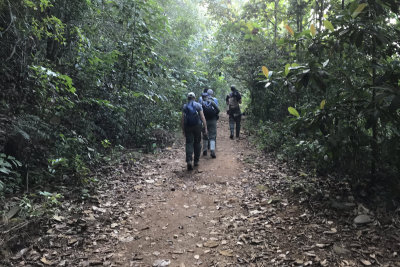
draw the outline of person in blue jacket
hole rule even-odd
[[[200,157],[201,149],[201,141],[202,123],[204,126],[204,131],[207,136],[208,130],[206,120],[203,112],[202,105],[195,101],[195,94],[191,91],[187,96],[188,102],[183,106],[182,113],[181,124],[184,137],[185,135],[186,147],[185,145],[187,169],[190,171],[193,170],[193,165],[198,167]],[[192,165],[192,159],[194,153],[194,160]]]
[[[207,92],[209,96],[209,99],[212,99],[217,106],[219,105],[218,103],[218,99],[212,95],[214,95],[214,93],[212,89],[208,89]]]

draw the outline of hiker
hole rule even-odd
[[[212,89],[208,89],[207,92],[209,96],[210,101],[211,100],[211,98],[218,107],[218,99],[215,97],[213,97],[214,93]]]
[[[208,136],[209,135],[206,135],[204,131],[205,129],[203,126],[202,133],[203,144],[202,148],[203,152],[203,156],[205,156],[207,155],[207,151],[210,147]],[[204,110],[203,106],[204,100],[205,102],[208,98],[208,96],[207,89],[205,89],[201,95],[199,101],[199,102],[202,106],[203,110],[203,114],[204,114]],[[208,126],[207,129],[209,130]]]
[[[228,107],[228,111],[227,112],[229,116],[230,137],[232,140],[234,136],[234,132],[235,124],[236,122],[236,138],[239,138],[240,130],[241,115],[240,106],[238,106],[242,103],[241,98],[242,98],[240,94],[234,85],[232,85],[231,88],[231,93],[229,93],[226,97],[226,103]]]
[[[200,96],[198,102],[198,103],[202,104],[203,98],[202,94],[203,96],[203,93],[207,93],[207,89],[206,87],[203,91],[203,92]]]
[[[202,122],[204,126],[204,131],[207,136],[208,132],[207,125],[201,104],[195,101],[195,93],[191,92],[187,94],[188,101],[183,107],[182,117],[181,124],[182,128],[186,141],[186,149],[185,147],[186,155],[187,170],[193,170],[193,165],[198,166],[199,161],[200,157],[201,147],[201,142]],[[192,156],[194,152],[194,161],[192,166]]]
[[[220,111],[218,107],[212,99],[208,94],[209,93],[203,93],[202,96],[202,105],[203,111],[206,121],[208,131],[208,135],[203,135],[203,156],[207,155],[208,144],[210,150],[210,154],[212,158],[216,158],[215,150],[216,146],[217,125],[218,115]]]

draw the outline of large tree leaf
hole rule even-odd
[[[300,117],[299,113],[298,112],[295,108],[291,107],[288,107],[288,110],[290,114],[298,118],[299,117]]]
[[[325,98],[324,100],[322,100],[320,104],[320,108],[321,110],[324,109],[326,102]]]
[[[285,68],[284,75],[287,76],[290,70],[289,67],[290,69],[290,64],[289,63],[285,65]]]
[[[269,71],[267,67],[266,66],[262,66],[262,71],[264,75],[268,78],[269,78]]]
[[[354,12],[353,12],[351,16],[354,18],[356,18],[364,9],[368,4],[367,3],[363,3],[359,5],[358,6]]]
[[[285,27],[291,36],[294,36],[294,32],[292,28],[287,24],[286,23]]]
[[[310,28],[310,32],[313,37],[316,35],[316,29],[314,25],[315,24],[311,24]]]
[[[325,28],[329,29],[330,31],[334,31],[334,28],[332,24],[329,20],[324,20],[323,23]]]

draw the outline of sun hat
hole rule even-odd
[[[211,97],[214,93],[212,89],[208,89],[207,92]]]
[[[193,92],[189,92],[187,96],[189,98],[195,98],[195,93]]]

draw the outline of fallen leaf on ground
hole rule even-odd
[[[372,265],[372,263],[371,262],[367,260],[362,259],[360,260],[363,265],[368,266]]]
[[[44,257],[42,257],[40,261],[44,264],[47,265],[53,265],[54,263],[50,261],[49,261]]]
[[[329,231],[325,231],[322,233],[327,234],[336,234],[337,233],[337,229],[336,228],[331,228]]]
[[[304,261],[300,259],[296,259],[295,264],[299,265],[303,265],[304,263]]]
[[[372,222],[372,218],[368,215],[363,214],[358,216],[354,219],[354,223],[357,224],[367,224],[371,222]]]
[[[215,241],[208,241],[202,245],[204,245],[204,247],[213,248],[220,246],[218,245],[220,244]]]
[[[224,256],[231,257],[233,257],[233,251],[231,250],[220,250],[219,253]]]
[[[154,267],[158,267],[169,266],[171,262],[170,260],[166,260],[160,259],[162,260],[158,260],[154,261],[153,266]]]
[[[60,222],[64,219],[64,217],[56,215],[55,215],[51,218],[54,220]]]

